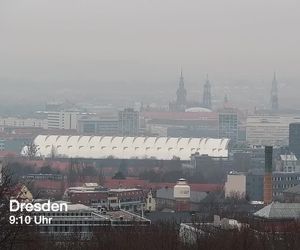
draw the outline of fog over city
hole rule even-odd
[[[300,0],[38,0],[0,0],[0,249],[58,249],[155,250],[246,249],[265,250],[300,249],[300,31]]]
[[[53,100],[74,100],[83,102],[106,103],[125,105],[134,101],[154,102],[165,104],[174,99],[182,66],[188,99],[196,101],[200,99],[205,78],[207,73],[212,83],[212,95],[215,103],[221,102],[227,93],[231,102],[244,108],[253,109],[255,105],[263,108],[269,105],[271,84],[275,70],[279,84],[279,97],[282,108],[293,107],[300,108],[297,98],[300,76],[299,72],[300,58],[298,25],[300,21],[300,3],[296,0],[253,0],[249,1],[229,0],[225,1],[209,0],[126,0],[30,0],[24,1],[0,0],[0,7],[0,98],[7,104],[27,103],[37,105]]]

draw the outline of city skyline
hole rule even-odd
[[[15,102],[40,103],[55,99],[101,100],[99,102],[121,103],[129,99],[153,101],[171,99],[181,64],[185,72],[186,88],[190,89],[190,98],[196,98],[192,93],[201,94],[199,88],[208,73],[213,84],[215,96],[221,100],[227,93],[230,100],[245,108],[253,108],[255,102],[259,106],[267,106],[270,100],[261,94],[269,95],[271,75],[275,69],[278,73],[279,90],[284,88],[280,97],[282,107],[299,107],[295,93],[300,77],[298,73],[299,55],[298,45],[299,37],[295,31],[299,22],[298,5],[297,1],[247,1],[242,3],[236,0],[230,0],[225,3],[214,1],[191,1],[187,4],[178,0],[171,2],[130,0],[125,3],[121,1],[112,2],[91,0],[84,4],[68,0],[58,1],[44,1],[30,0],[20,4],[5,0],[0,3],[1,22],[0,29],[2,36],[0,50],[0,86],[5,87],[5,91],[1,91],[0,97],[8,103],[12,100],[6,96],[14,96]],[[246,104],[245,95],[250,91],[251,100]],[[241,99],[237,93],[244,96]],[[116,93],[117,89],[122,95]]]

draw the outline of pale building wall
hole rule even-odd
[[[246,194],[246,175],[242,174],[230,174],[228,175],[227,176],[227,180],[225,184],[225,195],[226,199],[228,197],[239,196],[239,198],[245,198]]]
[[[248,116],[246,124],[246,138],[247,142],[251,145],[262,145],[283,146],[288,145],[289,129],[289,124],[295,122],[300,121],[300,117],[294,116],[264,116]]]
[[[48,128],[46,119],[42,119],[26,118],[8,117],[2,118],[4,117],[0,117],[0,127],[30,127],[47,129]]]
[[[76,130],[77,128],[77,124],[78,120],[79,112],[75,111],[57,111],[59,112],[54,111],[52,112],[48,112],[47,118],[48,128],[53,129],[69,129]]]

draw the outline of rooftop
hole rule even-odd
[[[287,189],[282,192],[286,193],[295,194],[300,194],[300,184],[298,185],[297,185],[293,187]]]
[[[272,203],[266,206],[255,213],[254,212],[254,216],[262,218],[271,219],[296,219],[300,218],[300,203],[286,203],[272,202]]]
[[[175,199],[174,196],[174,189],[172,188],[162,188],[157,190],[156,195],[157,198],[173,200]],[[204,192],[191,191],[190,194],[190,201],[194,203],[198,203],[202,201],[202,200],[208,195]]]
[[[118,188],[116,189],[111,189],[108,191],[115,192],[119,192],[134,191],[138,191],[142,189],[130,188]]]
[[[186,138],[164,137],[130,137],[108,136],[71,136],[51,135],[39,135],[33,140],[38,149],[37,156],[46,157],[50,157],[54,150],[55,150],[57,158],[77,158],[100,159],[114,158],[115,159],[147,159],[170,160],[177,158],[187,161],[192,154],[199,153],[199,155],[207,155],[213,157],[228,157],[228,150],[229,138],[223,138],[218,139],[214,138]],[[28,149],[26,145],[22,150],[21,154],[26,156]]]

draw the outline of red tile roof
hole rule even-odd
[[[62,190],[64,193],[64,191],[67,187],[67,183],[65,180],[62,184],[62,181],[54,180],[34,180],[33,183],[34,187],[38,189],[56,190]]]
[[[0,158],[11,157],[16,157],[17,156],[16,152],[10,151],[0,151]]]
[[[129,178],[122,180],[113,179],[109,178],[107,178],[106,177],[104,186],[110,188],[116,188],[120,187],[127,188],[132,188],[139,187],[145,189],[154,189],[154,190],[165,187],[174,187],[175,183],[150,183],[149,181],[136,178]],[[204,192],[211,192],[220,190],[224,187],[220,184],[209,184],[193,183],[189,183],[191,190],[195,191]]]

